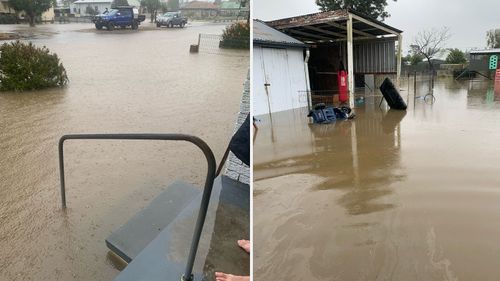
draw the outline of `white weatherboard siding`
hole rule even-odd
[[[293,48],[283,49],[254,46],[254,87],[253,106],[254,115],[260,115],[298,108],[307,106],[307,90],[304,66],[303,50],[299,48]],[[266,91],[265,84],[269,84]]]

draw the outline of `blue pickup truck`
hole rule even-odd
[[[129,26],[133,29],[137,29],[141,22],[145,20],[145,15],[139,15],[137,9],[133,7],[129,6],[120,6],[93,17],[92,20],[94,22],[96,29],[100,30],[104,27],[109,31],[110,31],[117,27],[125,28]]]

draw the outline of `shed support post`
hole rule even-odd
[[[310,50],[308,49],[306,49],[306,56],[304,62],[305,81],[306,83],[306,92],[308,104],[308,109],[311,110],[312,110],[312,101],[310,83],[308,67],[308,64],[310,56]]]
[[[398,91],[401,85],[400,82],[401,82],[400,78],[401,74],[402,60],[402,36],[400,33],[398,36],[398,48],[397,59],[397,63],[396,68],[397,66],[397,77],[396,82],[397,80],[397,85]]]
[[[353,21],[352,14],[349,13],[347,24],[347,57],[348,79],[349,100],[349,104],[352,109],[354,106],[354,73],[353,50]]]

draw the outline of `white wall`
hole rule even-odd
[[[82,16],[86,16],[86,7],[90,5],[94,10],[96,5],[98,8],[99,13],[100,13],[104,12],[106,8],[111,9],[111,3],[93,3],[89,4],[85,3],[79,4],[72,3],[71,5],[70,3],[70,13],[73,14],[78,14]],[[80,13],[78,13],[78,9],[80,9]],[[74,10],[76,7],[76,13]]]
[[[303,50],[298,48],[281,49],[273,48],[267,48],[258,46],[254,46],[253,69],[253,112],[255,116],[260,115],[293,109],[307,106],[307,87],[304,66],[304,61]],[[270,84],[266,93],[265,83]]]

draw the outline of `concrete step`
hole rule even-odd
[[[195,280],[213,280],[213,271],[218,270],[239,274],[249,274],[249,255],[236,246],[236,240],[249,237],[249,208],[250,194],[248,185],[241,184],[225,177],[215,179],[213,190],[193,270]],[[114,281],[150,281],[179,280],[184,272],[201,199],[201,193],[180,211],[175,219],[164,228],[129,264],[117,277]]]
[[[105,240],[108,248],[128,263],[132,261],[166,226],[174,220],[183,209],[193,201],[197,196],[201,194],[201,188],[179,181],[177,181],[170,186],[153,200],[149,205],[139,212],[125,224],[115,231]]]

